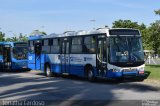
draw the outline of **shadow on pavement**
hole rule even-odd
[[[91,105],[96,105],[101,103],[102,106],[105,105],[109,104],[112,102],[110,100],[116,100],[118,99],[113,92],[115,90],[128,90],[135,91],[140,93],[142,92],[157,91],[155,92],[160,91],[160,88],[158,88],[140,83],[131,83],[128,81],[117,82],[105,80],[97,80],[96,82],[92,83],[87,81],[87,79],[82,78],[74,76],[67,77],[63,78],[59,77],[47,78],[42,74],[36,74],[35,73],[36,77],[30,77],[30,78],[16,74],[16,75],[5,75],[0,76],[0,83],[1,81],[0,88],[0,100],[6,99],[31,100],[44,100],[48,101],[49,99],[49,106],[57,102],[54,101],[61,101],[57,103],[59,104],[57,105],[65,105],[66,102],[69,101],[68,105],[76,105],[74,104],[82,105],[86,105],[84,104]],[[109,100],[109,101],[106,102],[106,100]]]

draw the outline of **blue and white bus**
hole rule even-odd
[[[16,70],[14,71],[19,70],[29,69],[27,68],[28,64],[27,62],[28,62],[27,58],[28,54],[27,56],[28,50],[28,44],[24,42],[0,42],[0,71],[5,71]]]
[[[142,44],[142,39],[139,30],[134,29],[118,28],[120,29],[99,28],[99,29],[88,31],[70,32],[66,32],[62,34],[57,34],[43,36],[43,35],[29,37],[29,42],[28,67],[34,70],[42,70],[47,76],[51,76],[55,74],[74,75],[80,76],[82,77],[86,77],[90,80],[94,80],[96,78],[104,78],[119,79],[127,77],[135,77],[144,78],[144,69],[145,65],[144,58],[144,54]]]

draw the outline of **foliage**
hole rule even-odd
[[[20,41],[27,42],[28,38],[27,39],[27,35],[23,35],[21,32],[17,38],[16,36],[9,38],[9,37],[4,40],[8,42],[13,42]]]
[[[153,50],[152,44],[150,38],[151,40],[152,35],[151,37],[151,33],[149,29],[148,28],[144,28],[146,29],[141,30],[142,36],[143,46],[145,50]]]
[[[30,35],[34,35],[32,36],[37,35],[47,35],[45,32],[37,30],[33,30],[35,31],[32,31]]]
[[[5,41],[5,33],[1,32],[0,33],[0,42],[3,41]]]
[[[23,35],[21,32],[19,36],[19,41],[22,41],[27,42],[28,38],[27,39],[27,35]]]
[[[160,15],[160,9],[154,11],[156,15]]]
[[[148,50],[152,49],[150,42],[149,44],[150,40],[151,39],[147,39],[150,38],[149,30],[148,29],[144,23],[140,24],[136,23],[138,22],[133,22],[130,20],[119,20],[114,22],[113,21],[113,26],[111,27],[116,28],[130,28],[139,29],[140,30],[142,34],[143,42],[144,45],[143,45],[145,49],[150,49]]]
[[[160,55],[160,19],[159,21],[153,22],[149,28],[150,32],[150,37],[151,35],[150,39],[150,42],[152,47],[155,52],[155,53],[159,53]]]
[[[0,33],[0,42],[4,41],[9,42],[13,42],[20,41],[27,42],[28,40],[28,39],[27,35],[23,35],[21,32],[19,35],[16,35],[15,33],[13,37],[9,37],[5,38],[6,37],[5,33],[1,32]],[[41,35],[47,35],[45,31],[44,33],[42,30],[42,32],[38,30],[34,30],[31,34],[32,35],[40,34]]]
[[[133,22],[130,20],[121,20],[120,18],[120,20],[113,22],[113,26],[111,27],[116,28],[137,28],[135,29],[139,28],[139,24],[138,26],[137,22]]]

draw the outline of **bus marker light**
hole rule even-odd
[[[144,74],[144,71],[139,71],[139,74]]]

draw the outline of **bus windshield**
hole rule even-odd
[[[115,37],[111,37],[110,40],[110,61],[111,63],[122,62],[129,62],[131,63],[134,62],[132,63],[137,62],[143,62],[144,60],[144,55],[143,50],[141,37],[131,36],[117,36]]]
[[[13,57],[18,60],[27,59],[27,47],[14,47],[13,50]]]

